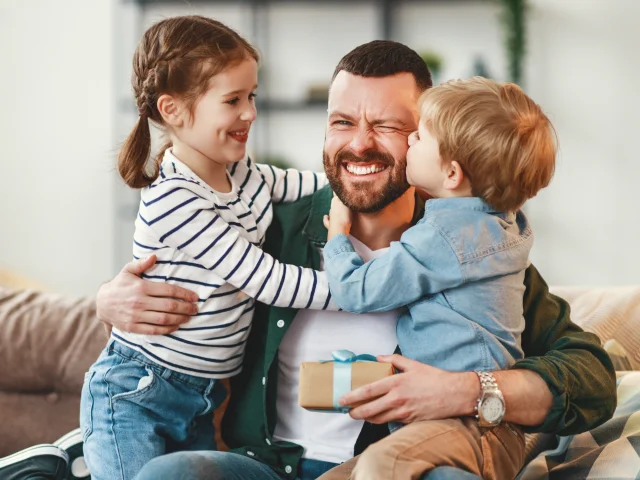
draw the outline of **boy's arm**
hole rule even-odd
[[[527,426],[528,431],[572,435],[594,428],[611,418],[616,405],[615,372],[608,356],[595,335],[584,332],[569,320],[569,307],[565,301],[549,293],[547,285],[534,267],[530,266],[526,271],[524,309],[527,326],[522,338],[522,345],[527,357],[508,370],[494,372],[498,385],[504,396],[506,405],[505,421]],[[378,359],[393,364],[401,373],[361,387],[345,395],[341,400],[342,405],[364,404],[351,409],[350,416],[374,423],[385,423],[392,421],[411,422],[474,415],[474,407],[480,394],[480,383],[474,372],[449,372],[405,358],[399,355]]]
[[[311,195],[328,183],[327,176],[323,173],[318,173],[310,171],[300,171],[293,169],[288,169],[284,170],[267,164],[255,164],[256,168],[262,173],[270,192],[271,198],[274,203],[291,202],[295,201],[305,196]]]
[[[324,264],[334,301],[342,308],[355,313],[385,311],[409,305],[426,295],[432,294],[461,285],[465,281],[460,262],[448,243],[435,227],[428,222],[421,222],[406,231],[398,242],[392,242],[387,253],[366,263],[362,259],[355,251],[348,237],[343,234],[334,235],[327,243],[324,249]]]

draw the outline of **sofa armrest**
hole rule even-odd
[[[95,360],[106,343],[107,337],[102,325],[95,317],[95,301],[88,298],[77,299],[31,290],[14,290],[0,287],[0,360],[2,367],[0,378],[0,390],[18,392],[57,392],[80,393],[83,381],[83,374]]]
[[[572,287],[551,287],[551,292],[565,299],[570,304],[572,320],[585,330],[596,334],[606,346],[608,342],[613,342],[628,354],[633,368],[640,366],[640,286],[601,287],[595,288],[574,286]]]

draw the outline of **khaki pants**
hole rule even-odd
[[[319,480],[375,480],[418,479],[425,473],[436,467],[451,466],[470,472],[489,480],[513,480],[524,464],[524,436],[521,429],[511,424],[503,423],[494,428],[480,429],[474,419],[467,417],[433,421],[415,422],[404,426],[378,442],[370,446],[360,455],[338,466],[321,476]]]

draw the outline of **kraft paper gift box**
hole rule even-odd
[[[334,360],[315,362],[304,362],[300,364],[299,389],[299,405],[307,409],[320,411],[345,413],[351,408],[338,405],[338,398],[352,390],[394,374],[394,369],[391,364],[375,362],[375,357],[368,355],[355,355],[351,352],[346,350],[331,352]]]

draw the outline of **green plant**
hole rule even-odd
[[[523,62],[526,51],[526,14],[529,7],[528,0],[495,0],[500,4],[502,8],[500,12],[500,21],[503,27],[504,39],[508,62],[509,76],[510,81],[517,84],[521,83],[523,71]]]
[[[420,53],[420,55],[423,60],[427,65],[432,75],[437,76],[441,70],[444,63],[442,56],[435,52],[430,50],[426,50]]]

